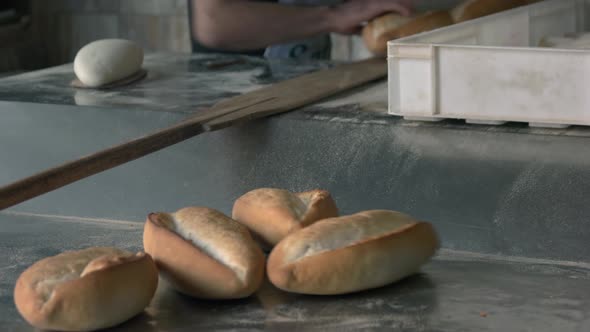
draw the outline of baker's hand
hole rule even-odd
[[[389,12],[396,12],[406,16],[410,14],[413,0],[348,0],[343,3],[332,7],[330,18],[332,32],[343,34],[354,34],[359,33],[362,28],[362,24],[372,19]]]

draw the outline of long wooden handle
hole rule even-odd
[[[311,73],[223,101],[187,120],[156,132],[58,166],[0,188],[0,210],[2,210],[74,182],[147,155],[205,132],[226,127],[235,123],[291,110],[384,77],[387,73],[385,62],[379,59],[372,59],[339,66],[334,68]]]
[[[237,111],[254,105],[245,105],[241,107],[214,107],[184,121],[139,138],[120,144],[33,175],[0,188],[0,211],[7,208],[85,178],[134,160],[172,145],[193,137],[210,130],[205,128],[204,124],[225,114]]]
[[[136,159],[174,144],[195,136],[205,131],[201,123],[187,121],[146,136],[121,144],[41,172],[8,185],[0,189],[0,210],[4,209],[90,176],[117,166]]]

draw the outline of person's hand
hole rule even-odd
[[[363,23],[389,12],[396,12],[407,17],[411,12],[412,0],[348,0],[343,3],[332,7],[330,19],[332,32],[349,35],[358,33],[362,28]]]

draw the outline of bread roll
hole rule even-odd
[[[164,213],[152,213],[148,216],[144,229],[143,239],[145,251],[152,255],[162,275],[172,287],[185,294],[195,297],[207,299],[231,299],[247,297],[256,291],[264,276],[265,257],[261,250],[251,237],[246,227],[215,210],[202,207],[186,207],[172,214]]]
[[[409,216],[393,211],[373,210],[342,217],[322,220],[286,237],[274,248],[269,257],[267,268],[269,279],[276,287],[289,292],[320,295],[329,295],[349,293],[382,286],[397,281],[414,273],[434,254],[439,245],[436,233],[431,224],[418,221]]]
[[[307,226],[321,219],[339,216],[335,202],[327,191],[315,190],[299,193],[292,193],[286,190],[267,188],[262,188],[248,192],[236,200],[233,207],[232,217],[249,228],[255,237],[265,249],[269,249],[290,233]]]
[[[135,254],[114,248],[96,247],[78,251],[70,251],[38,261],[22,273],[16,283],[14,294],[15,304],[21,315],[32,325],[40,329],[71,331],[103,329],[124,322],[144,310],[154,295],[158,281],[158,275],[156,267],[150,256],[144,253]]]
[[[451,14],[455,23],[458,23],[489,15],[521,6],[526,5],[536,1],[526,0],[468,0],[455,7],[451,12]]]
[[[365,26],[362,33],[365,44],[370,51],[376,55],[383,56],[387,54],[387,42],[396,39],[439,28],[453,24],[453,21],[448,11],[432,11],[416,15],[418,16],[408,17],[393,13],[382,16],[371,21]]]

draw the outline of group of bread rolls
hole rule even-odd
[[[431,11],[410,16],[404,16],[392,13],[377,18],[367,24],[363,30],[363,39],[368,49],[376,55],[383,56],[387,54],[387,42],[393,40],[455,24],[485,16],[517,7],[530,4],[540,0],[467,0],[450,10]]]
[[[158,285],[158,273],[173,289],[190,296],[203,299],[237,299],[252,295],[260,287],[266,273],[270,282],[278,288],[289,292],[320,295],[343,294],[383,286],[413,274],[436,252],[440,242],[432,225],[394,211],[375,210],[339,217],[335,202],[327,191],[319,190],[297,193],[279,189],[261,188],[249,192],[235,200],[231,218],[216,210],[204,207],[187,207],[172,213],[150,213],[144,225],[143,242],[145,251],[136,254],[118,249],[97,247],[67,252],[38,261],[22,273],[16,283],[14,296],[17,309],[29,323],[41,329],[64,330],[95,330],[117,325],[140,313],[148,306]],[[267,259],[262,249],[270,252]]]

